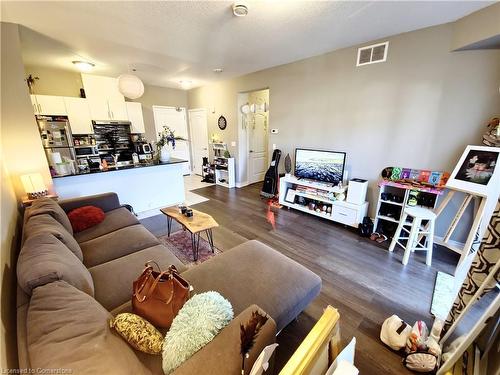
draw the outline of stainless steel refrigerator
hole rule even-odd
[[[76,158],[72,136],[67,118],[61,117],[42,116],[37,118],[38,127],[40,132],[42,142],[51,170],[51,174],[57,176],[71,175],[75,173],[75,162]]]

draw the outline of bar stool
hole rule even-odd
[[[410,253],[416,251],[427,251],[426,258],[426,264],[430,266],[432,261],[433,242],[434,230],[436,215],[432,210],[421,207],[409,207],[404,209],[400,222],[389,247],[389,251],[392,252],[397,244],[404,248],[405,250],[402,262],[405,266],[408,262]],[[428,220],[428,224],[424,227],[421,226],[423,220]],[[413,223],[406,222],[408,217],[413,217]],[[399,240],[407,239],[406,245],[403,245]],[[407,233],[408,237],[401,236],[402,232],[403,231]],[[426,238],[424,244],[421,244],[421,239],[425,236]],[[411,225],[410,230],[406,229],[405,226]]]

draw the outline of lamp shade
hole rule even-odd
[[[137,76],[129,74],[123,74],[118,77],[118,88],[121,94],[130,99],[136,99],[142,96],[144,92],[144,84]]]
[[[35,199],[41,197],[46,196],[48,192],[42,177],[40,173],[34,173],[32,174],[26,174],[21,176],[21,181],[23,185],[25,191],[29,199]]]

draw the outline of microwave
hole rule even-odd
[[[77,158],[85,158],[89,156],[98,156],[99,154],[98,150],[96,145],[87,145],[83,146],[75,146],[75,154]]]

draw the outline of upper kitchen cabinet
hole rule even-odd
[[[33,106],[35,115],[67,115],[64,98],[60,96],[38,95],[31,95],[31,99]]]
[[[133,102],[126,102],[126,106],[127,110],[128,118],[131,123],[130,133],[145,133],[145,129],[143,117],[142,107],[141,103]]]
[[[123,96],[118,89],[118,81],[116,78],[86,74],[82,74],[82,80],[85,92],[89,104],[92,120],[119,120],[126,121],[128,120],[126,104]]]
[[[72,134],[92,134],[94,133],[92,124],[92,120],[89,105],[87,100],[85,99],[74,97],[64,97],[65,104]]]

